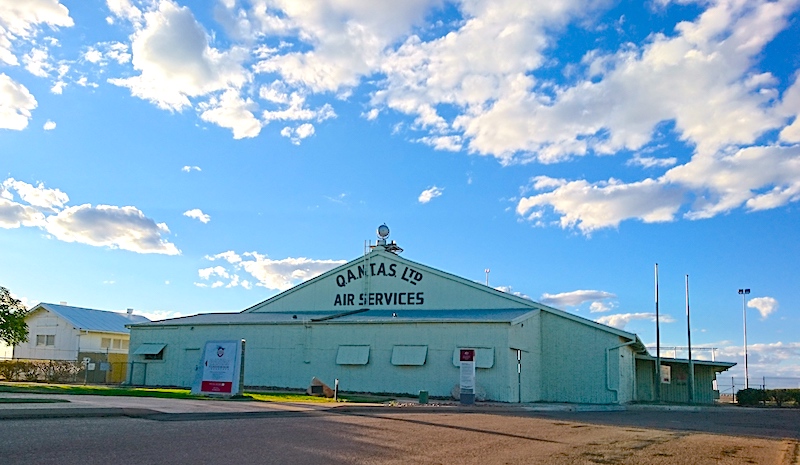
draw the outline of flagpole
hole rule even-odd
[[[660,345],[659,307],[659,295],[658,272],[658,265],[656,262],[655,267],[655,297],[656,331],[656,359],[655,376],[656,380],[655,387],[655,400],[660,403],[661,399],[661,368]]]
[[[692,357],[691,344],[690,308],[689,299],[689,276],[688,273],[685,277],[686,289],[686,306],[687,328],[688,356],[688,401],[690,404],[694,402],[694,369]]]

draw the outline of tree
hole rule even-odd
[[[0,342],[4,342],[8,345],[16,345],[28,341],[28,328],[25,321],[28,311],[21,301],[12,297],[9,291],[4,287],[0,286]]]

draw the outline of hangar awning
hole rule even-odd
[[[155,355],[161,352],[167,344],[161,343],[144,343],[139,346],[134,353],[134,355]]]
[[[427,345],[410,346],[396,345],[393,348],[391,360],[392,365],[399,366],[421,366],[425,364],[428,349]]]
[[[337,365],[365,365],[368,363],[369,359],[370,346],[366,345],[341,345],[338,349],[336,361]]]

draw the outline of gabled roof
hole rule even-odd
[[[31,313],[41,309],[51,312],[59,316],[71,324],[75,329],[79,330],[101,332],[130,333],[126,325],[149,322],[150,320],[143,316],[92,309],[71,306],[46,303],[40,303],[31,310]]]
[[[370,252],[252,306],[242,311],[243,314],[270,312],[270,305],[279,312],[288,311],[282,308],[281,301],[294,299],[300,294],[314,295],[319,293],[318,288],[324,291],[325,281],[329,282],[353,269],[378,260],[383,259],[411,267],[427,275],[433,275],[443,284],[451,284],[459,287],[461,296],[470,296],[466,300],[478,303],[476,307],[468,307],[469,302],[460,302],[452,309],[459,313],[458,321],[468,321],[471,313],[474,321],[486,320],[487,311],[497,310],[507,312],[511,310],[522,310],[516,319],[512,317],[510,323],[515,324],[527,318],[522,316],[537,310],[542,311],[619,336],[630,341],[635,341],[637,351],[644,350],[641,342],[635,334],[593,321],[537,302],[495,289],[485,285],[405,258],[376,247]],[[349,321],[379,321],[380,308],[370,308],[369,312],[349,317]],[[315,313],[334,310],[333,306],[329,305],[313,309],[293,308],[294,313],[309,311]],[[428,311],[409,307],[402,314]],[[443,307],[435,307],[430,311],[434,313],[447,309]],[[416,318],[430,320],[430,315],[426,319],[421,312]],[[489,306],[481,306],[491,302]]]

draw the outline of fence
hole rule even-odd
[[[117,384],[123,381],[127,366],[125,362],[108,362],[86,363],[79,361],[15,359],[11,360],[0,360],[0,378],[9,381],[24,381],[35,382],[101,384]]]
[[[716,387],[720,393],[720,397],[722,401],[735,402],[737,394],[739,390],[745,389],[746,384],[752,389],[759,389],[763,390],[774,389],[795,389],[800,388],[800,377],[768,377],[764,376],[756,378],[752,377],[748,378],[748,384],[743,377],[732,377],[728,378],[719,376],[716,380]]]

